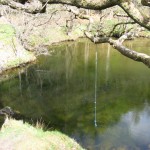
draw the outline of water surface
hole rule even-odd
[[[51,129],[56,129],[74,138],[85,148],[93,150],[116,150],[120,149],[137,150],[145,150],[150,149],[150,69],[143,64],[132,60],[123,56],[107,44],[103,44],[95,45],[89,41],[84,39],[82,39],[75,42],[71,42],[51,47],[49,56],[40,56],[37,63],[24,70],[18,70],[17,72],[8,74],[8,76],[12,76],[12,78],[0,83],[0,107],[10,106],[17,111],[30,120],[40,119],[44,121],[46,126]],[[125,42],[127,46],[140,52],[144,52],[150,55],[150,44],[149,40],[143,39]]]

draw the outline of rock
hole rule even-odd
[[[33,53],[30,52],[24,49],[24,48],[21,44],[20,40],[18,38],[17,40],[15,28],[3,17],[0,17],[0,57],[0,73],[1,73],[6,70],[16,67],[18,67],[23,64],[31,62],[36,60],[36,58]]]

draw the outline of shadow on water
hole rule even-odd
[[[141,63],[135,62],[123,56],[106,44],[95,45],[89,41],[84,39],[82,39],[75,42],[66,43],[62,45],[51,47],[49,56],[40,56],[37,63],[23,70],[24,72],[18,70],[16,75],[6,81],[0,83],[0,107],[10,106],[14,110],[18,111],[26,119],[31,122],[33,120],[42,119],[47,127],[53,129],[57,129],[74,138],[84,147],[88,149],[102,150],[117,149],[139,149],[144,150],[150,148],[150,132],[149,128],[150,124],[150,70]],[[150,44],[148,40],[143,40],[141,45],[141,40],[140,40],[126,42],[126,45],[133,48],[150,54]],[[11,76],[13,73],[7,75]]]

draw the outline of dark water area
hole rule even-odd
[[[17,111],[30,120],[41,119],[49,129],[56,129],[64,133],[73,138],[83,146],[84,148],[92,150],[146,150],[150,149],[150,69],[143,64],[132,60],[123,56],[117,51],[107,44],[100,44],[96,45],[85,39],[81,39],[75,42],[64,43],[59,46],[54,46],[50,48],[50,55],[46,56],[43,55],[39,56],[37,63],[25,69],[15,71],[8,74],[8,76],[13,77],[0,83],[0,107],[10,106],[13,110]],[[140,52],[144,52],[150,55],[150,41],[147,39],[137,39],[139,40],[125,42],[127,46]]]

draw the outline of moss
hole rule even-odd
[[[93,30],[91,30],[94,35],[95,33],[96,35],[97,31],[101,33],[99,34],[106,35],[108,36],[109,34],[112,30],[114,26],[114,25],[118,23],[118,20],[116,19],[112,19],[114,20],[106,20],[102,25],[102,27],[99,23],[99,21],[94,23],[93,22],[92,29]]]
[[[79,36],[83,36],[84,35],[84,31],[88,28],[87,27],[86,25],[77,25],[79,26],[75,26],[73,30],[73,33]]]
[[[147,30],[143,31],[140,33],[140,36],[146,37],[150,37],[150,32]]]
[[[19,57],[17,57],[17,56],[11,59],[9,59],[5,65],[6,68],[12,68],[20,66],[22,64],[27,63],[31,61],[34,61],[35,60],[35,56],[31,53],[27,51],[24,51],[24,52],[23,56]]]
[[[109,32],[112,31],[112,28],[113,30],[114,25],[118,23],[118,22],[117,18],[116,21],[114,18],[113,20],[109,20],[105,21],[104,25],[105,27],[103,30],[104,33],[105,31],[105,34],[111,33]]]
[[[0,24],[0,41],[6,42],[10,42],[10,41],[15,35],[15,30],[11,25],[7,24]]]
[[[38,35],[34,35],[32,34],[29,38],[29,40],[31,44],[31,46],[44,45],[50,45],[54,43],[70,40],[73,40],[77,38],[78,37],[82,37],[84,35],[83,32],[83,30],[87,27],[83,25],[81,26],[74,26],[71,33],[70,32],[70,36],[69,36],[65,33],[67,33],[67,28],[64,26],[60,28],[53,28],[53,30],[49,29],[47,33],[44,34],[44,37]],[[43,33],[43,30],[39,31]]]
[[[19,41],[16,37],[16,31],[13,26],[4,20],[2,20],[4,19],[0,20],[0,55],[4,57],[1,57],[0,60],[0,64],[1,68],[0,73],[3,71],[16,67],[21,66],[19,65],[24,64],[35,60],[36,59],[34,55],[24,49],[22,45],[21,45]],[[6,23],[3,23],[4,22]]]

